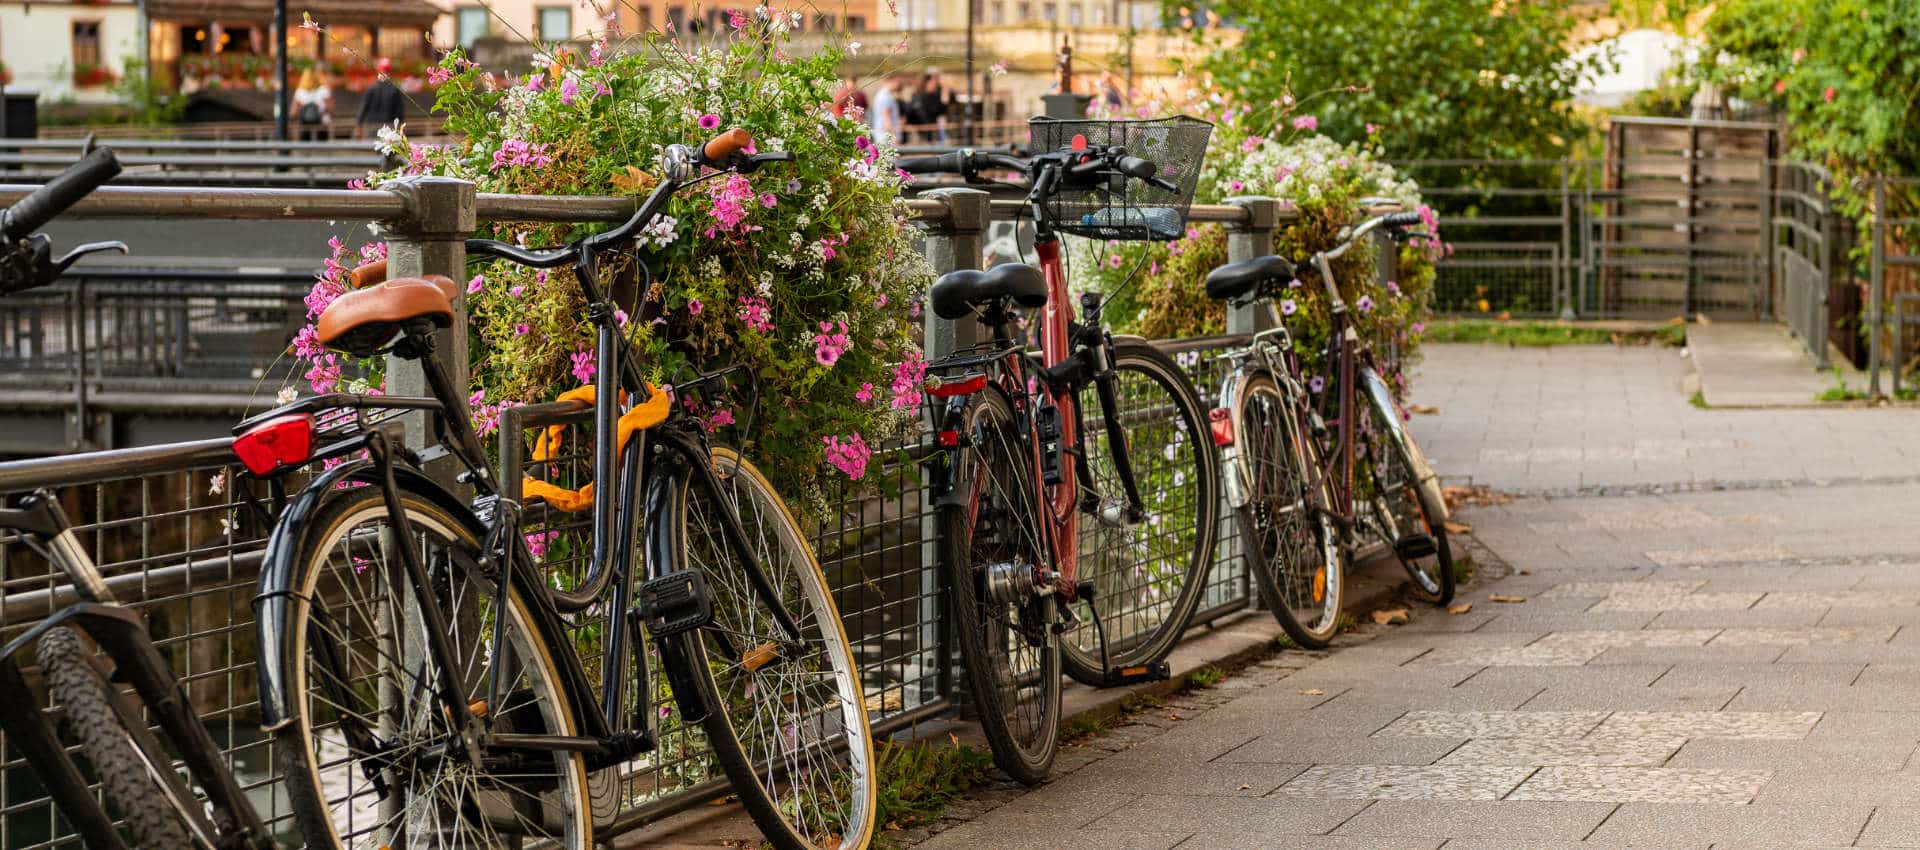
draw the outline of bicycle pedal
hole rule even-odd
[[[1400,558],[1409,560],[1431,556],[1437,553],[1437,547],[1433,537],[1424,533],[1416,533],[1400,537],[1394,543],[1393,547],[1396,553]]]
[[[1112,668],[1104,675],[1102,683],[1102,687],[1118,687],[1144,683],[1164,681],[1171,677],[1170,665],[1163,661],[1152,664]]]
[[[640,584],[638,597],[639,607],[650,635],[657,640],[691,631],[711,624],[714,619],[711,599],[703,572],[696,570],[676,571]]]

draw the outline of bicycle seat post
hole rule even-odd
[[[380,189],[400,196],[405,203],[405,212],[387,225],[389,276],[394,278],[442,275],[459,282],[467,280],[465,241],[477,227],[475,184],[464,180],[433,176],[415,176],[382,184]],[[459,389],[468,386],[469,353],[465,294],[455,297],[452,325],[435,334],[433,359],[443,369],[447,385]],[[429,359],[421,359],[417,365],[399,356],[388,357],[386,393],[396,396],[424,396],[432,393],[428,377]],[[416,450],[429,446],[435,435],[427,411],[405,414],[406,446]],[[439,465],[430,472],[445,485],[458,487],[456,465]],[[460,410],[464,412],[464,393],[454,393]],[[458,415],[450,404],[448,418]]]

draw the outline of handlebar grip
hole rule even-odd
[[[703,158],[709,163],[723,163],[744,149],[753,145],[753,137],[746,129],[734,128],[709,141],[702,149]]]
[[[363,265],[353,268],[349,273],[349,279],[353,288],[358,289],[378,284],[387,280],[387,260],[380,260],[373,263]]]
[[[0,214],[0,228],[9,243],[26,237],[39,229],[99,187],[121,173],[122,168],[114,152],[108,148],[99,148]]]
[[[1118,159],[1116,166],[1117,170],[1128,176],[1145,181],[1155,178],[1158,172],[1158,166],[1152,162],[1135,156],[1123,156]]]
[[[902,158],[895,163],[899,169],[915,174],[938,173],[966,173],[970,155],[965,151],[955,151],[939,155]]]
[[[1385,215],[1382,220],[1382,226],[1391,227],[1404,227],[1422,223],[1421,216],[1416,212],[1401,212]]]

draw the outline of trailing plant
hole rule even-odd
[[[609,260],[620,321],[651,381],[665,385],[729,364],[747,365],[757,382],[757,407],[685,402],[725,439],[759,443],[757,456],[783,492],[825,505],[815,478],[823,460],[851,479],[863,479],[874,445],[908,427],[919,401],[922,363],[911,331],[931,269],[912,246],[892,148],[868,138],[863,122],[831,113],[839,52],[794,57],[785,50],[797,12],[734,13],[728,37],[694,46],[656,34],[624,40],[612,31],[585,48],[556,48],[523,73],[487,71],[454,50],[429,74],[451,144],[418,144],[401,133],[384,133],[380,142],[402,165],[355,184],[363,188],[400,176],[439,175],[471,180],[485,193],[643,196],[657,184],[649,172],[668,143],[698,144],[730,127],[751,130],[761,150],[788,150],[796,160],[718,179],[676,196],[627,261]],[[481,430],[492,430],[502,407],[545,400],[594,378],[591,332],[580,287],[569,271],[538,272],[490,261],[463,279],[472,341],[472,404]],[[379,363],[348,364],[317,346],[311,326],[295,341],[313,390],[324,391],[354,380],[379,385]],[[531,245],[555,244],[606,229],[606,225],[496,223],[480,235]],[[314,317],[344,288],[345,268],[360,259],[336,242],[335,253],[307,302]]]

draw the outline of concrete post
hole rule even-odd
[[[466,279],[464,242],[476,228],[475,184],[452,178],[424,176],[388,182],[380,188],[400,196],[406,204],[406,213],[386,226],[388,237],[388,272],[391,277],[442,275],[463,283]],[[454,302],[455,311],[452,326],[436,335],[436,350],[455,387],[464,388],[469,384],[469,355],[464,286]],[[389,357],[387,365],[387,392],[394,395],[419,396],[428,394],[423,373],[416,364]],[[406,415],[407,445],[417,448],[424,446],[430,435],[425,412]]]
[[[1225,199],[1224,203],[1248,211],[1245,223],[1230,228],[1228,238],[1229,262],[1239,262],[1273,254],[1281,202],[1270,197],[1240,196]],[[1231,334],[1249,334],[1280,326],[1271,303],[1260,301],[1252,304],[1228,307],[1227,332]]]
[[[944,220],[930,221],[924,252],[936,272],[940,274],[962,269],[980,269],[983,263],[987,230],[991,215],[991,196],[988,192],[969,188],[943,188],[926,193],[921,197],[944,203],[948,209]],[[930,309],[924,312],[924,352],[928,360],[936,360],[979,341],[980,325],[971,318],[954,321],[938,319]]]

